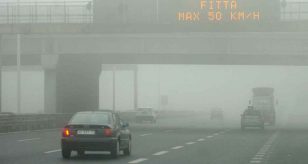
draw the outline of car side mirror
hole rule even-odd
[[[126,122],[122,124],[122,128],[126,128],[129,127],[129,123]]]

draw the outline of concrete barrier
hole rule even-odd
[[[6,114],[0,113],[0,132],[2,133],[20,131],[25,131],[43,129],[57,128],[61,127],[66,124],[72,115],[73,114],[24,114],[20,115],[10,114]]]
[[[19,115],[11,113],[0,113],[0,133],[3,133],[19,131],[27,131],[43,129],[62,128],[69,120],[73,114],[21,114]],[[157,113],[158,115],[158,119],[163,120],[175,118],[184,118],[182,117],[188,118],[193,117],[197,115],[206,115],[205,113],[184,111],[162,111]],[[120,118],[125,122],[135,123],[136,111],[119,111]]]
[[[69,120],[72,116],[74,114],[24,114],[18,115],[11,113],[0,113],[0,133],[12,132],[21,131],[26,131],[43,129],[60,128],[64,126]],[[135,119],[135,111],[127,111],[123,112],[119,112],[120,117],[123,121],[128,122],[133,122]]]

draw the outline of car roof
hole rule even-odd
[[[136,110],[153,110],[153,108],[139,108]]]

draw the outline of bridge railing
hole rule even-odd
[[[79,0],[81,1],[76,0],[76,1],[51,2],[0,2],[0,24],[25,24],[46,23],[92,23],[93,19],[93,5],[92,0]]]
[[[281,19],[284,21],[293,21],[304,20],[308,20],[308,2],[306,1],[289,1],[285,0],[280,4],[282,5],[281,12]]]

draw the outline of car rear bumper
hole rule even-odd
[[[264,123],[262,122],[242,122],[242,126],[249,127],[259,127],[264,126]]]
[[[68,137],[70,138],[62,138],[61,140],[61,144],[62,148],[64,148],[72,150],[81,150],[98,151],[108,151],[112,150],[117,141],[117,139],[115,138],[79,138]]]

